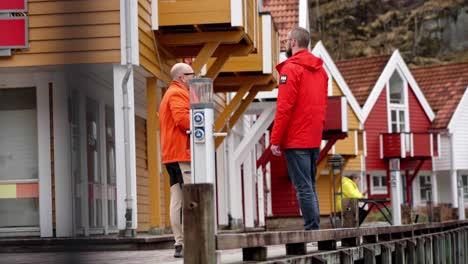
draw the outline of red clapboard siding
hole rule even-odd
[[[364,125],[367,136],[367,147],[366,168],[368,171],[375,170],[386,170],[387,167],[385,161],[380,158],[380,144],[379,137],[381,133],[388,133],[388,123],[386,95],[386,89],[383,89],[378,99],[366,120]]]
[[[408,98],[409,106],[410,132],[428,132],[430,128],[431,123],[420,103],[410,86],[408,86]],[[426,161],[420,170],[432,170],[432,162]],[[417,152],[415,149],[415,153]]]

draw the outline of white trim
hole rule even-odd
[[[125,50],[126,44],[126,39],[125,41],[126,31],[127,31],[125,25],[125,1],[127,0],[120,0],[120,46],[121,60],[121,64],[126,64],[126,48]]]
[[[299,27],[305,28],[305,29],[309,30],[309,15],[308,0],[299,0],[299,9],[298,7],[299,13]]]
[[[340,100],[341,100],[341,109],[342,117],[341,115],[342,127],[342,131],[344,132],[348,132],[348,119],[347,106],[347,102],[346,98],[342,96]]]
[[[410,153],[411,157],[414,157],[414,134],[412,133],[410,133]]]
[[[256,120],[255,124],[251,127],[247,134],[246,134],[233,153],[234,153],[233,157],[235,162],[242,164],[244,160],[248,157],[248,153],[255,147],[255,143],[262,137],[264,133],[273,121],[275,113],[275,108],[271,107],[272,108],[267,108],[261,113],[260,117]]]
[[[449,133],[454,133],[456,127],[457,119],[458,121],[460,114],[461,116],[461,111],[464,104],[468,104],[467,99],[468,101],[468,86],[467,86],[464,93],[455,110],[447,126]]]
[[[363,118],[365,122],[375,104],[382,90],[385,86],[390,78],[394,70],[398,67],[401,71],[402,76],[409,84],[411,88],[415,94],[419,102],[422,106],[426,114],[430,121],[434,121],[435,115],[430,106],[409,70],[406,64],[400,54],[398,50],[395,50],[390,58],[376,83],[371,92],[362,110]]]
[[[40,231],[41,237],[53,237],[52,200],[51,175],[50,124],[49,92],[48,82],[50,81],[48,74],[36,73],[33,78],[36,84],[37,104],[37,124],[38,146],[39,189],[39,201]]]
[[[70,129],[69,122],[68,89],[63,73],[56,73],[54,76],[53,97],[54,141],[54,161],[55,187],[56,197],[55,201],[56,213],[56,237],[67,237],[73,235],[73,197],[71,168]]]
[[[271,39],[272,33],[272,18],[270,14],[263,14],[261,15],[262,19],[262,43],[263,51],[262,49],[263,57],[263,73],[266,74],[270,74],[273,72],[272,57],[272,43]]]
[[[435,156],[434,155],[433,148],[433,136],[431,132],[430,137],[430,147],[431,157]]]
[[[441,155],[441,137],[440,133],[437,133],[437,155],[438,153],[437,157],[440,157]]]
[[[379,135],[380,151],[380,159],[383,159],[383,135],[381,134]]]
[[[363,131],[363,138],[364,152],[364,156],[367,157],[367,135],[366,131]]]
[[[159,22],[158,3],[159,0],[152,0],[151,3],[151,16],[152,26],[152,30],[158,30],[159,28]]]
[[[243,26],[243,1],[241,0],[232,0],[230,1],[231,19],[231,26],[234,27],[239,26]]]
[[[401,149],[401,158],[405,158],[406,156],[406,154],[405,135],[404,133],[400,133]]]
[[[358,103],[338,69],[321,41],[318,41],[312,51],[313,55],[320,57],[324,62],[324,63],[329,69],[332,75],[338,86],[345,96],[350,105],[357,117],[362,124],[365,120],[363,116],[361,108]]]
[[[37,179],[20,179],[16,180],[0,180],[0,184],[14,184],[31,183],[37,183],[40,181]]]
[[[113,71],[114,81],[114,107],[115,129],[116,170],[117,204],[117,222],[118,229],[122,230],[125,229],[126,191],[126,187],[125,162],[118,162],[125,160],[124,131],[123,108],[122,81],[127,68],[124,66],[118,65],[114,65]],[[134,88],[133,73],[133,69],[128,81],[128,95],[130,104],[129,115],[129,132],[130,156],[131,186],[134,197],[133,201],[132,222],[132,229],[136,229],[137,225],[136,177],[135,136]]]
[[[132,64],[135,65],[139,65],[139,42],[138,19],[138,1],[130,0],[130,9],[129,13],[131,13],[130,20],[130,28],[127,30],[125,21],[126,17],[126,13],[125,0],[120,0],[120,36],[121,46],[120,51],[121,49],[121,64],[127,64],[126,51],[126,35],[130,34],[131,43],[130,45]]]
[[[325,71],[326,72],[328,77],[327,90],[327,96],[332,96],[333,94],[333,86],[332,82],[333,78],[331,74],[329,69],[328,69],[326,65],[323,65],[323,67]]]
[[[265,226],[265,204],[264,199],[265,195],[264,188],[264,177],[262,168],[258,168],[256,169],[257,173],[256,175],[257,177],[257,196],[258,202],[257,200],[258,212],[258,225],[261,227]]]
[[[131,20],[131,42],[132,48],[131,46],[132,56],[132,64],[135,65],[139,65],[139,34],[138,21],[139,17],[138,10],[138,1],[131,1],[131,13],[132,11]]]
[[[358,155],[358,137],[359,135],[357,130],[354,131],[355,141],[355,155]]]

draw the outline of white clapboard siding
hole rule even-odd
[[[467,94],[465,94],[459,104],[455,113],[454,114],[452,119],[453,125],[454,143],[455,165],[456,169],[459,170],[468,169],[468,98]]]
[[[439,171],[450,170],[451,166],[450,142],[449,137],[446,135],[441,135],[440,140],[440,149],[439,157],[434,158],[434,169],[435,171]]]

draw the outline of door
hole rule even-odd
[[[8,89],[0,89],[0,193],[0,229],[12,229],[13,232],[23,230],[39,230],[39,206],[38,177],[39,173],[38,158],[38,139],[37,116],[36,88],[10,88]]]

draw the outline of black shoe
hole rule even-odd
[[[183,256],[183,249],[182,245],[176,245],[175,248],[175,252],[174,257],[177,258],[182,258]]]

